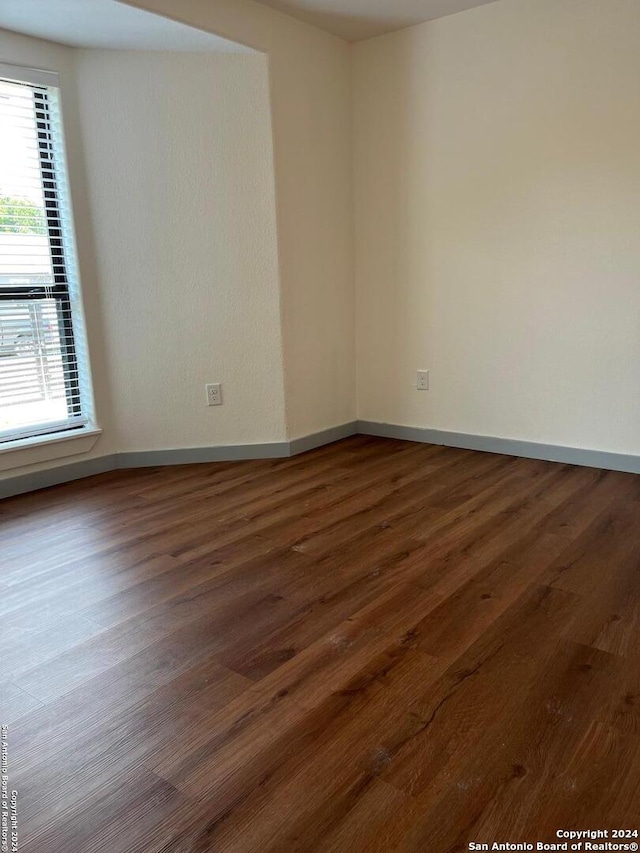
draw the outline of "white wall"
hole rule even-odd
[[[350,47],[343,41],[250,0],[127,0],[128,5],[144,8],[269,53],[274,145],[287,419],[288,435],[293,438],[355,419],[355,299],[353,283],[353,247]]]
[[[78,50],[77,82],[99,277],[104,306],[108,362],[117,448],[124,451],[282,441],[286,438],[272,148],[267,61],[264,55]],[[205,383],[222,381],[224,406],[206,407]]]
[[[630,453],[640,453],[640,157],[640,19],[637,0],[505,0],[354,46],[359,418],[363,419]],[[415,370],[431,369],[431,391],[415,391]]]

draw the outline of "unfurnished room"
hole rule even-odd
[[[470,851],[638,851],[640,821],[640,1],[618,0],[1,0],[0,25],[0,853],[466,853]]]

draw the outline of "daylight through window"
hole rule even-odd
[[[82,427],[90,421],[91,398],[73,234],[72,218],[67,180],[56,74],[0,66],[0,443]]]

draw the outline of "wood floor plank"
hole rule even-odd
[[[239,676],[209,662],[205,662],[192,668],[135,702],[127,702],[105,714],[99,717],[95,715],[74,730],[73,750],[63,749],[49,737],[36,752],[32,745],[24,746],[24,728],[19,743],[12,747],[14,768],[13,777],[21,792],[21,806],[28,816],[23,828],[30,834],[46,833],[52,813],[60,807],[80,809],[80,805],[91,793],[96,798],[119,781],[131,777],[175,748],[176,740],[185,728],[200,725],[246,689],[246,681]]]
[[[19,631],[14,630],[9,634],[2,650],[3,671],[9,679],[16,679],[26,672],[68,650],[72,650],[79,644],[102,631],[99,626],[80,615],[75,614],[67,615],[54,621],[45,621],[38,613],[31,624]]]
[[[17,781],[33,782],[34,772],[41,780],[51,769],[55,778],[57,761],[68,751],[68,744],[94,743],[100,755],[100,744],[106,754],[112,745],[104,734],[118,725],[117,721],[130,716],[138,708],[146,708],[155,700],[161,705],[159,697],[173,708],[184,696],[186,701],[196,701],[199,695],[211,689],[224,700],[222,706],[235,695],[243,692],[251,684],[247,680],[217,664],[208,654],[207,637],[185,632],[159,644],[153,651],[147,649],[131,659],[94,678],[61,697],[26,714],[11,729],[11,743],[13,771]],[[73,759],[82,764],[93,754],[82,750]],[[181,720],[169,718],[168,722],[179,728]]]
[[[70,815],[65,802],[59,805],[57,811],[52,813],[46,827],[40,831],[31,831],[27,822],[21,822],[23,840],[19,848],[28,853],[58,853],[62,850],[81,850],[85,853],[97,853],[108,850],[112,853],[128,853],[143,844],[149,831],[163,816],[188,807],[188,802],[170,785],[147,771],[129,771],[126,775],[104,790],[88,794],[76,805],[76,809]]]
[[[416,795],[427,789],[437,790],[446,777],[447,766],[474,750],[477,740],[485,736],[487,726],[500,725],[501,715],[509,706],[509,699],[535,683],[539,669],[555,651],[565,625],[575,615],[576,597],[572,594],[537,586],[529,590],[460,656],[447,666],[438,682],[422,694],[416,691],[409,710],[421,723],[418,735],[404,745],[383,778],[410,794]]]
[[[461,853],[473,841],[551,842],[558,827],[640,827],[640,479],[633,475],[356,435],[297,457],[114,472],[4,501],[0,506],[0,615],[3,645],[0,723],[9,725],[10,785],[19,791],[21,849],[31,853],[314,853]]]
[[[400,840],[388,849],[454,851],[469,840],[489,842],[499,836],[513,839],[513,843],[530,843],[533,838],[552,843],[557,827],[591,826],[594,813],[614,825],[635,827],[638,814],[637,740],[612,731],[593,719],[594,708],[603,700],[602,690],[611,678],[610,664],[618,665],[613,657],[581,646],[558,644],[539,669],[538,677],[530,680],[530,689],[520,696],[506,690],[503,699],[513,706],[505,718],[477,731],[478,742],[449,765],[449,771],[430,781],[395,817],[394,835]]]
[[[162,765],[154,769],[183,792],[206,799],[212,817],[207,827],[208,849],[240,850],[261,848],[302,850],[315,848],[330,828],[348,812],[386,767],[388,751],[385,736],[409,739],[417,724],[405,714],[406,695],[414,683],[426,684],[435,672],[434,661],[419,651],[392,644],[387,652],[378,655],[363,672],[346,682],[342,688],[329,693],[319,705],[307,711],[286,695],[276,705],[270,696],[260,696],[261,704],[243,708],[242,704],[216,728],[219,734],[205,746],[192,750],[190,758],[178,767]],[[283,807],[291,817],[285,823],[281,819]]]
[[[0,686],[0,718],[1,724],[7,726],[14,723],[29,712],[37,708],[42,707],[42,703],[19,688],[11,682],[5,681]]]
[[[17,685],[42,701],[47,702],[63,695],[99,673],[106,671],[142,650],[192,624],[203,635],[208,629],[214,633],[218,647],[222,650],[240,636],[244,639],[251,631],[258,633],[264,629],[265,624],[284,623],[289,616],[286,601],[276,594],[248,593],[225,597],[217,588],[201,594],[183,596],[176,602],[155,608],[152,615],[144,620],[135,619],[102,632],[95,637],[64,653],[21,674],[16,681]]]

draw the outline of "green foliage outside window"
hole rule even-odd
[[[46,234],[46,224],[44,211],[29,199],[9,196],[0,196],[0,233],[36,234],[41,235]]]

